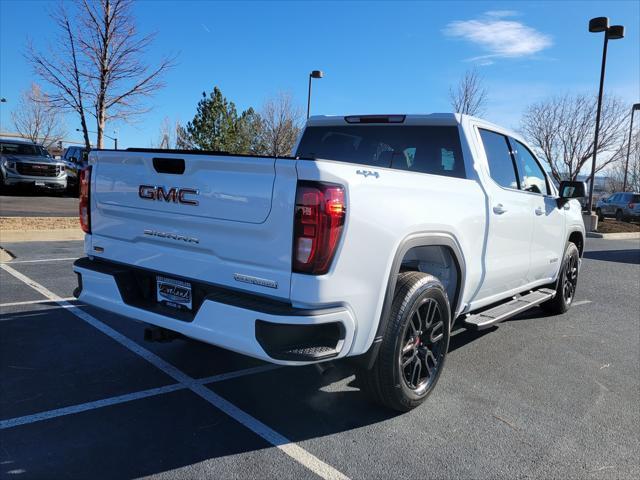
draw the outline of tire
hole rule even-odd
[[[624,220],[624,218],[622,210],[617,210],[615,214],[615,219],[620,222]]]
[[[598,218],[599,221],[603,221],[605,217],[604,216],[600,208],[597,208],[596,210],[596,214]]]
[[[449,343],[451,316],[449,303],[445,289],[438,279],[425,273],[412,271],[399,274],[392,305],[378,356],[371,370],[364,369],[357,372],[358,381],[374,402],[391,409],[403,412],[409,411],[423,403],[435,386],[443,369]]]
[[[578,278],[579,252],[577,246],[573,243],[569,242],[565,250],[563,258],[562,268],[555,286],[556,294],[554,298],[542,304],[541,307],[550,314],[562,314],[569,310],[574,299]]]

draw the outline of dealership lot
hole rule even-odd
[[[566,316],[546,316],[537,309],[481,334],[459,330],[453,336],[446,368],[437,388],[424,406],[401,416],[369,404],[356,385],[348,365],[338,365],[322,374],[316,367],[278,368],[197,342],[180,340],[164,344],[144,342],[142,325],[81,304],[70,298],[77,282],[70,265],[82,252],[81,242],[3,244],[16,258],[0,269],[0,476],[7,478],[102,478],[152,476],[159,478],[318,478],[439,478],[552,477],[637,478],[640,474],[640,299],[640,242],[589,239],[575,306]]]

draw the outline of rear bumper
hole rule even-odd
[[[302,365],[346,356],[350,349],[355,331],[355,324],[352,314],[347,308],[339,307],[311,310],[300,310],[285,304],[279,304],[262,297],[219,293],[206,295],[193,314],[188,316],[178,311],[172,313],[167,307],[158,308],[133,303],[122,288],[121,276],[132,277],[130,271],[138,270],[131,267],[83,258],[74,263],[74,271],[79,275],[79,286],[74,293],[82,302],[139,321],[174,331],[191,338],[269,362],[285,365]]]

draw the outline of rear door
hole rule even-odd
[[[154,270],[179,277],[261,293],[276,297],[288,297],[291,272],[291,254],[293,211],[296,183],[295,160],[262,157],[125,151],[102,151],[91,153],[90,161],[93,165],[91,199],[92,253],[111,260]]]
[[[488,235],[485,258],[485,277],[477,296],[477,300],[485,300],[528,283],[531,241],[533,229],[533,210],[532,197],[518,189],[518,179],[507,137],[499,133],[485,129],[479,129],[480,134],[489,169],[490,181],[486,182],[487,194],[489,198],[488,227]]]

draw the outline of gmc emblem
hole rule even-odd
[[[140,185],[138,193],[140,198],[147,200],[163,200],[170,203],[178,203],[188,205],[197,205],[200,203],[196,200],[186,198],[187,195],[199,195],[199,190],[188,188],[181,188],[173,187],[167,190],[162,186],[144,185]]]

